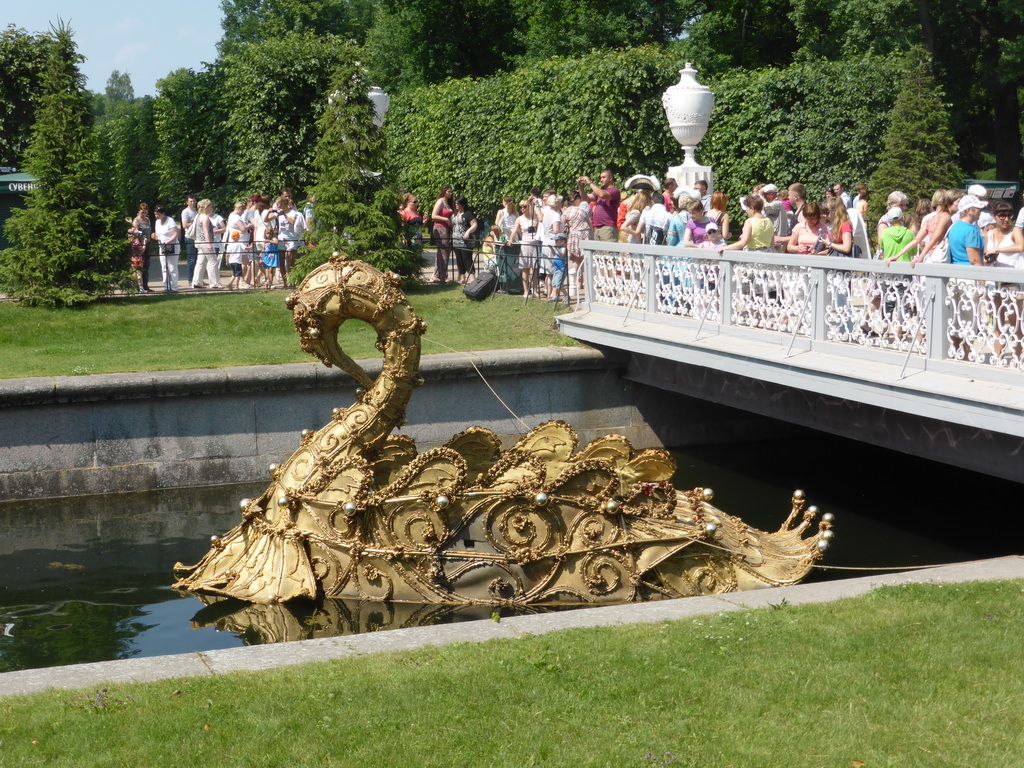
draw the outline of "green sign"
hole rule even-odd
[[[23,195],[41,185],[29,174],[21,173],[15,173],[0,175],[0,195]]]

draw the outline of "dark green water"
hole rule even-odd
[[[237,603],[205,605],[193,596],[181,596],[169,588],[175,561],[194,563],[208,550],[210,535],[222,533],[239,522],[237,500],[263,491],[262,484],[0,505],[0,671],[215,649],[286,639],[297,639],[487,617],[490,609],[473,611],[335,601],[283,610],[248,609]],[[836,539],[824,562],[830,566],[877,567],[915,566],[1021,553],[1024,528],[1018,512],[1022,486],[884,451],[842,439],[808,432],[798,439],[700,448],[675,453],[679,466],[677,487],[714,487],[715,505],[759,528],[774,529],[787,517],[792,489],[803,488],[810,502],[836,515]],[[857,572],[822,570],[812,573],[814,580],[864,575]]]

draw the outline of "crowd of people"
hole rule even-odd
[[[286,187],[274,202],[268,195],[254,194],[247,199],[236,201],[227,219],[215,212],[212,201],[189,196],[177,220],[164,206],[155,206],[151,220],[147,203],[141,203],[127,230],[131,246],[131,265],[137,279],[140,292],[151,292],[148,279],[151,255],[149,242],[156,242],[164,291],[171,292],[179,291],[179,252],[185,253],[188,286],[194,289],[276,288],[288,286],[288,274],[293,265],[304,234],[312,225],[314,197],[300,211]],[[221,259],[225,258],[232,275],[226,285],[220,281]]]
[[[605,168],[596,181],[582,175],[570,191],[533,188],[518,201],[507,195],[491,221],[481,220],[465,197],[456,197],[450,184],[442,187],[432,204],[421,211],[417,195],[405,193],[398,212],[406,245],[418,249],[429,242],[436,251],[432,283],[446,285],[452,271],[458,283],[466,285],[475,277],[478,246],[488,261],[498,254],[512,259],[523,293],[553,301],[567,281],[575,290],[582,282],[583,240],[704,248],[713,251],[739,250],[881,259],[891,262],[946,262],[1024,269],[1024,208],[1015,215],[1008,201],[987,202],[985,187],[937,190],[931,198],[914,201],[898,190],[887,195],[884,215],[869,228],[869,189],[858,183],[853,198],[838,181],[818,200],[809,200],[803,183],[781,188],[772,183],[756,184],[739,201],[746,218],[738,228],[730,219],[727,196],[699,180],[690,188],[669,177],[662,186],[654,176],[637,175],[627,179],[620,192],[613,171]],[[156,241],[165,291],[178,291],[178,251],[183,245],[189,286],[195,289],[285,287],[305,231],[312,225],[312,198],[300,212],[287,187],[275,200],[259,194],[237,201],[227,219],[214,212],[211,200],[190,198],[176,220],[163,206],[156,206],[152,222],[145,202],[131,221],[132,264],[142,292],[149,292],[149,241]],[[220,282],[221,259],[225,257],[233,275],[226,285]]]

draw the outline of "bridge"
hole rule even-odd
[[[911,266],[874,260],[738,251],[714,252],[698,248],[584,242],[585,290],[575,311],[557,318],[563,333],[625,358],[627,377],[647,385],[1024,483],[1024,270],[939,264]]]

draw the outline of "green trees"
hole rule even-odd
[[[293,32],[258,43],[233,48],[222,57],[220,69],[224,74],[222,92],[232,143],[230,154],[220,160],[229,162],[234,177],[247,189],[276,192],[289,185],[300,195],[314,182],[313,163],[317,140],[317,120],[325,109],[332,75],[338,67],[350,65],[358,57],[341,38]]]
[[[161,198],[166,204],[184,205],[187,194],[195,194],[226,202],[237,191],[237,185],[232,181],[229,166],[234,150],[227,125],[230,104],[222,97],[222,78],[219,68],[198,72],[179,68],[157,83],[158,93],[153,107],[156,141],[151,153],[159,181]]]
[[[4,232],[15,246],[4,250],[0,259],[0,289],[28,303],[55,306],[73,306],[91,301],[115,288],[128,286],[133,282],[127,270],[125,226],[117,215],[98,206],[96,185],[97,161],[95,139],[90,122],[89,102],[78,67],[80,59],[69,28],[61,26],[52,30],[53,43],[42,71],[37,112],[25,158],[25,169],[41,183],[39,187],[28,194],[26,208],[13,213]]]
[[[510,66],[520,49],[514,38],[513,0],[380,0],[373,25],[367,36],[366,55],[373,82],[392,92],[453,78],[489,76]]]
[[[921,197],[930,197],[935,189],[956,186],[963,175],[956,162],[956,147],[950,136],[948,115],[943,102],[943,94],[935,82],[928,58],[923,49],[919,48],[912,52],[908,71],[896,100],[885,136],[881,162],[871,179],[870,188],[880,191],[901,190],[913,201]],[[879,217],[884,211],[884,192],[873,197],[871,201],[871,214]]]
[[[159,198],[159,179],[155,164],[158,140],[154,124],[155,99],[146,96],[118,106],[114,112],[106,114],[96,127],[103,162],[100,167],[100,191],[102,204],[128,215],[134,215],[140,202],[148,202],[153,209]]]
[[[625,51],[599,52],[576,59],[553,59],[484,80],[456,80],[394,96],[385,129],[389,139],[389,173],[404,187],[430,200],[442,184],[451,184],[479,210],[496,210],[504,194],[520,195],[537,183],[568,189],[582,172],[596,176],[606,166],[623,171],[660,173],[680,152],[667,127],[660,95],[676,79],[682,62],[654,45]]]
[[[870,178],[882,150],[882,139],[906,68],[902,58],[868,56],[845,62],[818,61],[794,64],[786,68],[730,72],[709,82],[717,97],[708,133],[698,150],[701,161],[712,165],[722,190],[733,196],[750,188],[753,183],[771,181],[781,185],[799,181],[806,185],[812,200],[822,195],[825,188],[839,179],[849,185]]]
[[[293,272],[296,279],[300,279],[326,260],[335,249],[364,260],[383,270],[392,270],[404,275],[412,274],[420,266],[418,254],[400,246],[396,210],[400,202],[397,190],[384,184],[378,170],[383,167],[385,143],[383,132],[373,123],[374,109],[368,95],[369,84],[364,70],[355,59],[355,51],[349,49],[349,56],[335,68],[329,87],[329,101],[318,123],[320,138],[316,151],[315,166],[319,179],[313,190],[315,197],[315,224],[311,237],[315,246],[299,259]]]
[[[52,38],[44,34],[34,35],[10,25],[0,35],[0,165],[20,167],[23,154],[28,144],[37,109],[42,73],[53,44]]]
[[[373,18],[374,0],[221,0],[223,37],[220,46],[222,52],[234,45],[264,42],[296,32],[321,36],[337,36],[362,43]]]

